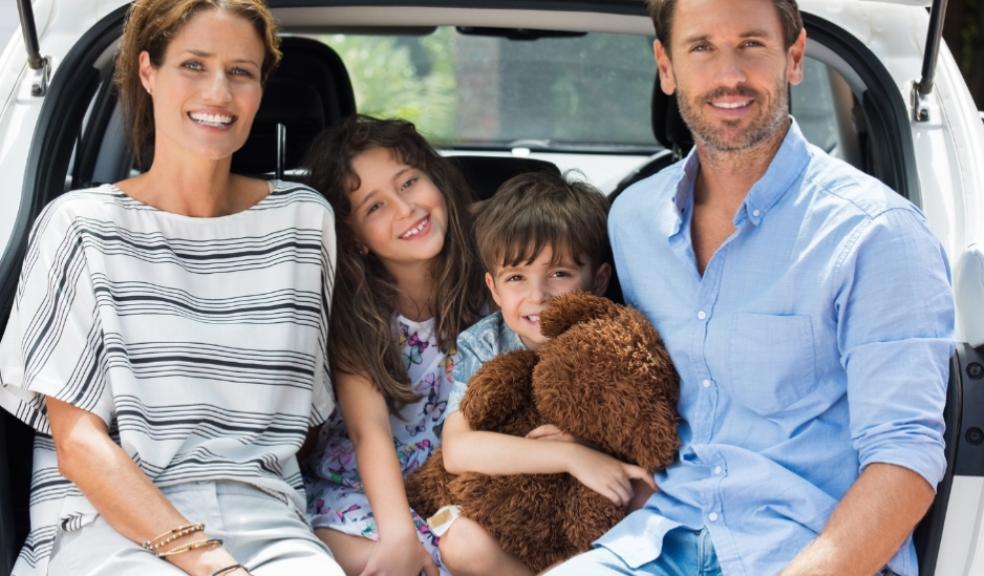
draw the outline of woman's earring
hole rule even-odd
[[[360,255],[364,257],[368,255],[369,251],[368,247],[364,244],[360,244],[359,247],[359,251]]]

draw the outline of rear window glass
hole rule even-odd
[[[318,37],[340,54],[351,76],[359,112],[376,116],[404,118],[414,122],[429,139],[440,147],[477,148],[590,149],[653,150],[656,146],[649,124],[640,120],[648,117],[655,70],[648,37],[636,35],[589,33],[559,37],[533,32],[525,39],[514,39],[486,32],[471,33],[451,27],[439,27],[425,34],[387,35],[333,33]]]

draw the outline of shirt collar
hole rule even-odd
[[[683,162],[682,172],[677,182],[676,192],[673,197],[673,205],[675,209],[668,216],[665,229],[669,238],[680,232],[688,206],[691,201],[699,167],[699,160],[696,152],[693,148]]]
[[[771,162],[765,174],[752,186],[734,218],[734,223],[737,227],[746,219],[754,225],[759,225],[767,213],[785,193],[799,178],[809,161],[811,153],[808,144],[795,119],[791,118],[791,123],[780,147]],[[684,160],[682,171],[673,200],[676,217],[669,231],[671,236],[680,232],[684,215],[691,200],[699,168],[699,158],[695,146]]]
[[[734,223],[737,227],[746,219],[757,227],[767,213],[798,180],[809,161],[811,155],[808,143],[795,120],[791,118],[790,126],[779,149],[771,161],[765,174],[753,185],[735,216]]]

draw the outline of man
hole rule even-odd
[[[609,222],[617,269],[627,302],[642,309],[661,331],[682,379],[680,460],[655,478],[660,488],[647,503],[598,540],[596,548],[556,568],[551,574],[869,575],[879,573],[914,576],[919,569],[909,534],[930,505],[945,468],[942,413],[952,345],[953,309],[946,258],[918,209],[874,179],[810,146],[789,114],[788,87],[801,81],[806,37],[795,0],[649,0],[658,35],[654,45],[662,89],[675,97],[697,145],[688,158],[627,190],[613,207]]]

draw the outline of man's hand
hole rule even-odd
[[[845,495],[820,535],[796,556],[790,564],[781,572],[781,576],[799,576],[848,575],[869,576],[881,570],[896,552],[928,509],[934,497],[934,490],[919,474],[899,466],[877,463],[867,467]]]

